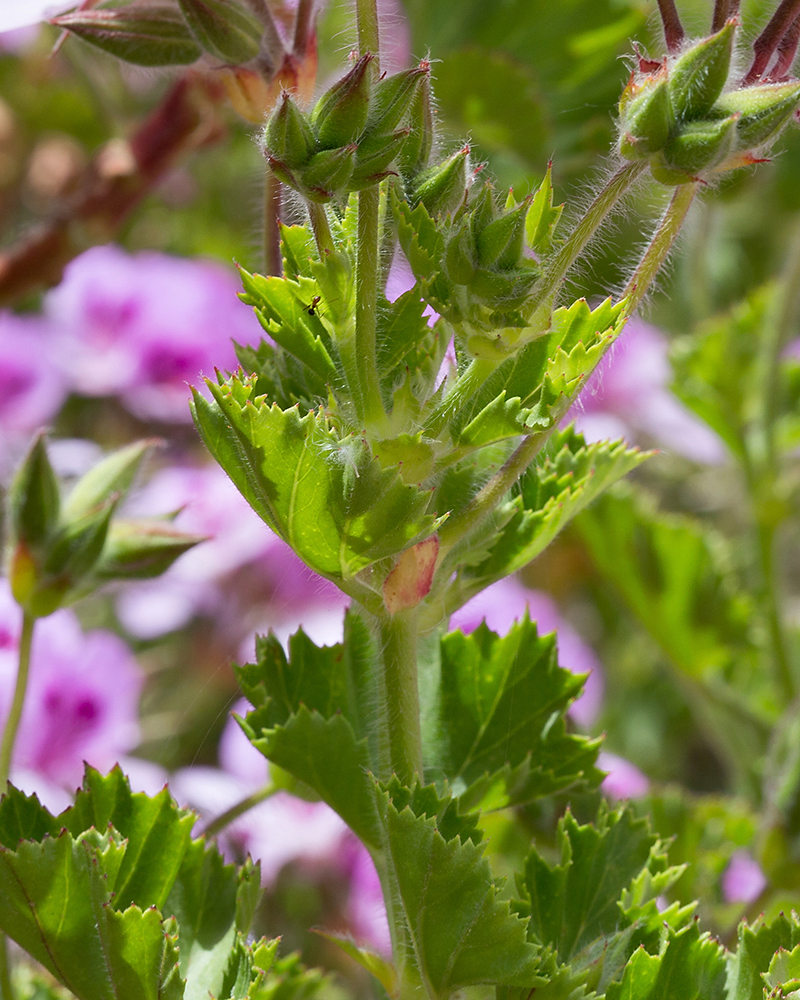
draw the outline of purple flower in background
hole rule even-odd
[[[3,0],[0,10],[0,32],[10,32],[23,27],[35,25],[39,22],[57,14],[75,5],[67,0],[27,0]]]
[[[38,622],[34,635],[28,691],[16,744],[11,776],[14,783],[28,791],[37,791],[48,806],[59,809],[69,802],[68,792],[81,783],[84,761],[105,772],[139,743],[138,706],[144,675],[126,645],[110,632],[99,630],[84,633],[73,611],[61,610]],[[0,580],[0,722],[7,716],[15,684],[22,616],[6,580]]]
[[[656,443],[703,464],[720,464],[726,460],[726,450],[720,438],[685,407],[668,389],[672,376],[668,358],[668,343],[662,332],[634,318],[629,322],[620,337],[600,363],[568,414],[566,422],[575,421],[577,429],[591,442],[622,437]]]
[[[611,797],[615,799],[624,799],[637,798],[645,795],[649,790],[649,781],[645,774],[629,761],[625,759],[607,751],[601,751],[598,756],[597,767],[607,773],[601,785],[602,790]]]
[[[312,620],[316,614],[335,615],[340,636],[341,621],[346,599],[336,587],[316,575],[259,518],[219,466],[211,464],[200,467],[172,467],[157,473],[126,507],[126,514],[146,518],[180,510],[174,526],[189,533],[207,536],[209,540],[189,551],[158,579],[126,586],[117,599],[117,611],[126,630],[140,638],[152,638],[184,626],[196,614],[213,612],[219,617],[224,610],[230,589],[222,586],[238,569],[250,565],[259,585],[259,603],[265,604],[266,614],[259,623],[242,624],[239,607],[233,617],[237,628],[249,631],[257,624],[278,629],[283,639],[307,616]]]
[[[460,629],[466,634],[474,630],[484,619],[489,628],[501,635],[505,635],[515,621],[520,619],[527,609],[532,621],[536,622],[540,634],[557,631],[558,662],[561,666],[574,672],[588,674],[583,693],[569,709],[569,714],[582,726],[589,728],[597,718],[602,701],[603,687],[601,666],[594,652],[584,641],[562,618],[554,601],[546,594],[528,589],[513,577],[508,577],[492,585],[473,598],[451,616],[450,629]]]
[[[734,852],[722,876],[722,890],[725,901],[729,903],[753,903],[767,886],[767,880],[759,864],[747,851],[741,849]]]
[[[67,394],[64,379],[52,361],[52,331],[49,324],[39,317],[18,316],[3,311],[0,315],[0,478],[6,479],[29,444],[30,434],[51,420],[59,410]]]
[[[120,395],[126,406],[140,418],[164,421],[189,421],[188,384],[199,382],[201,375],[213,375],[214,368],[230,369],[238,367],[232,342],[249,343],[261,339],[261,329],[251,310],[238,302],[239,281],[220,265],[206,261],[181,259],[154,252],[143,252],[132,256],[115,246],[98,246],[89,250],[68,264],[62,283],[45,297],[45,311],[57,332],[58,358],[76,392],[87,395]]]

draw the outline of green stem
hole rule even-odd
[[[202,832],[204,837],[214,837],[242,815],[269,798],[279,790],[274,784],[268,783],[259,790],[235,804],[207,825]]]
[[[14,993],[11,981],[7,941],[5,934],[0,931],[0,1000],[15,1000]]]
[[[5,790],[9,776],[15,741],[23,709],[29,674],[32,641],[35,619],[26,612],[23,617],[23,621],[19,649],[17,678],[12,702],[0,746],[0,789]]]
[[[620,199],[628,190],[646,167],[646,162],[633,162],[624,165],[616,171],[597,195],[569,236],[547,267],[534,292],[534,304],[530,312],[532,318],[542,307],[549,308],[565,276]]]
[[[363,417],[367,425],[380,428],[384,425],[386,416],[381,396],[376,356],[377,297],[378,289],[380,188],[376,185],[360,192],[358,196],[358,224],[356,272],[355,350]]]
[[[377,619],[382,652],[385,710],[390,768],[400,781],[409,786],[416,775],[423,776],[422,749],[417,667],[418,617],[417,608],[391,615],[384,613]]]
[[[370,52],[374,57],[369,70],[372,74],[373,81],[378,79],[380,75],[380,67],[379,56],[380,52],[379,35],[379,26],[376,0],[356,0],[356,6],[358,45],[360,55]]]
[[[678,186],[640,262],[623,291],[623,298],[627,299],[626,313],[631,316],[642,300],[667,257],[682,227],[689,209],[700,187],[699,181]]]
[[[334,243],[327,216],[324,206],[318,203],[309,201],[307,205],[311,225],[320,258],[323,262],[328,254],[334,252]]]
[[[266,275],[280,276],[282,272],[282,263],[280,239],[281,204],[281,183],[271,170],[266,172],[265,178],[264,201],[264,263]]]

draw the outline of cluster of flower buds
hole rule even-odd
[[[32,617],[44,617],[112,580],[152,578],[161,574],[183,553],[203,539],[174,530],[168,521],[118,519],[114,515],[118,505],[130,488],[144,456],[155,442],[140,441],[107,456],[75,484],[62,503],[60,486],[49,459],[43,435],[38,437],[17,473],[9,491],[9,578],[15,599]]]
[[[640,59],[640,75],[633,75],[622,96],[619,107],[619,152],[630,161],[648,159],[653,178],[666,185],[678,185],[702,179],[707,173],[734,169],[757,160],[757,151],[773,141],[790,120],[800,104],[800,81],[760,83],[753,86],[729,88],[729,78],[737,21],[731,18],[719,31],[689,47],[675,58],[657,64]]]
[[[287,91],[267,123],[263,137],[264,152],[270,166],[278,178],[313,202],[326,203],[377,183],[392,172],[411,179],[419,176],[430,155],[433,135],[430,102],[430,65],[426,60],[413,68],[382,79],[373,85],[369,69],[374,57],[369,52],[357,60],[348,73],[321,96],[308,115],[299,108]]]

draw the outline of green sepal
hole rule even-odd
[[[29,549],[38,550],[44,546],[58,523],[60,511],[60,495],[58,482],[48,456],[45,436],[41,433],[35,440],[14,477],[8,493],[9,516],[12,544],[20,542]]]
[[[426,61],[418,65],[379,80],[373,89],[365,129],[366,136],[388,134],[405,127],[409,117],[409,111],[420,87],[425,86],[425,81],[430,75],[430,66]]]
[[[460,798],[465,807],[500,808],[520,804],[579,783],[598,783],[601,775],[594,766],[600,743],[567,733],[564,717],[569,706],[581,692],[584,678],[558,667],[555,636],[540,636],[534,623],[526,616],[502,638],[482,625],[468,637],[456,631],[441,639],[440,684],[435,715],[428,719],[430,748],[425,761],[432,776],[446,779],[453,788],[465,789]]]
[[[188,65],[200,58],[202,51],[178,10],[170,3],[147,0],[134,0],[120,8],[98,8],[73,11],[52,19],[52,24],[125,61],[142,66]]]
[[[727,22],[720,31],[696,43],[679,57],[668,71],[668,85],[670,101],[677,119],[684,121],[702,117],[709,113],[722,92],[729,74],[736,26],[736,21],[732,19]]]
[[[410,128],[410,134],[398,156],[398,167],[403,178],[408,182],[428,166],[433,145],[434,133],[431,86],[430,62],[424,59],[419,65],[425,72],[420,78],[408,111],[407,121]]]
[[[398,227],[398,235],[402,248],[415,276],[426,279],[433,278],[440,266],[441,257],[445,249],[444,238],[425,206],[421,203],[412,208],[406,201],[400,199],[393,189],[392,194],[393,208]]]
[[[328,150],[346,146],[356,141],[362,134],[367,123],[370,101],[370,84],[368,68],[374,57],[370,52],[358,59],[349,72],[325,92],[317,102],[311,114],[311,122],[321,149]]]
[[[110,453],[82,476],[70,491],[63,505],[63,519],[68,522],[93,513],[96,509],[112,500],[120,500],[126,496],[132,486],[144,458],[149,451],[160,444],[159,439],[148,439],[139,441]]]
[[[773,957],[767,972],[762,974],[762,978],[768,988],[772,991],[769,995],[781,998],[796,998],[800,993],[800,944],[790,951],[783,948],[777,951]]]
[[[299,181],[299,189],[311,201],[322,204],[328,203],[335,198],[343,196],[349,189],[349,185],[356,163],[357,144],[350,145],[322,151],[313,155],[306,165],[297,174]]]
[[[627,101],[620,104],[620,140],[619,147],[621,155],[627,159],[634,160],[645,158],[663,148],[668,142],[673,126],[673,115],[666,74],[661,73],[656,78],[648,77],[640,85],[632,84],[638,92]]]
[[[536,253],[540,255],[547,253],[552,245],[553,233],[558,223],[563,209],[563,205],[553,206],[552,170],[552,164],[548,164],[547,171],[530,204],[527,215],[525,229],[527,245]]]
[[[732,150],[736,134],[738,115],[733,115],[728,118],[720,120],[711,119],[694,121],[683,125],[665,146],[661,155],[667,168],[691,176],[696,176],[705,170],[710,169],[725,160]],[[656,179],[660,179],[655,171]]]
[[[340,437],[323,412],[309,412],[303,417],[295,407],[284,411],[260,398],[252,399],[254,382],[233,377],[220,385],[210,384],[212,402],[196,393],[193,404],[196,423],[207,446],[257,513],[316,571],[330,578],[348,580],[362,569],[383,558],[395,555],[435,531],[440,521],[426,512],[430,495],[404,483],[395,470],[383,470],[359,436]]]
[[[455,211],[463,201],[466,195],[468,166],[470,149],[467,145],[440,163],[422,172],[416,176],[409,192],[409,200],[412,206],[422,205],[431,216],[443,216]]]
[[[173,529],[162,520],[126,520],[115,518],[110,525],[101,556],[91,569],[93,581],[102,582],[113,580],[150,579],[160,576],[183,554],[196,545],[206,540],[205,536],[192,535]]]
[[[395,785],[381,787],[379,800],[383,824],[387,865],[399,895],[399,903],[422,981],[431,997],[448,998],[454,990],[474,984],[484,983],[532,988],[537,985],[538,949],[526,940],[526,922],[512,913],[508,901],[501,901],[481,844],[455,833],[447,840],[438,829],[437,817],[428,815],[414,790],[402,790]]]
[[[471,230],[468,222],[463,221],[448,238],[444,259],[444,263],[448,277],[456,284],[467,285],[473,280],[476,271],[475,246]]]
[[[503,271],[518,265],[522,255],[526,221],[531,199],[527,198],[517,206],[490,222],[476,234],[475,240],[478,263],[484,267],[495,266]]]
[[[355,166],[348,185],[350,191],[356,191],[376,183],[391,172],[390,167],[401,149],[409,134],[408,129],[400,129],[393,133],[365,139],[358,145]]]
[[[223,62],[238,65],[248,62],[258,54],[263,30],[261,23],[247,10],[234,0],[178,0],[179,7],[192,33],[203,48]]]
[[[736,144],[739,150],[752,149],[772,141],[792,118],[800,103],[800,82],[792,81],[784,83],[763,84],[732,91],[719,97],[712,110],[724,116],[737,115]]]
[[[290,170],[294,170],[305,165],[314,153],[315,143],[313,131],[303,112],[299,109],[290,93],[286,91],[268,121],[264,131],[264,143],[266,152]]]

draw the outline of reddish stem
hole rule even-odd
[[[784,35],[777,48],[777,59],[769,74],[769,79],[776,82],[790,75],[791,70],[800,42],[800,16],[799,14]]]
[[[684,39],[685,34],[674,0],[658,0],[659,11],[664,29],[665,39],[668,51],[673,52],[679,49]]]
[[[738,12],[740,4],[740,0],[716,0],[712,24],[712,32],[718,32],[723,28],[727,21],[736,16]]]
[[[58,283],[67,264],[91,243],[108,241],[116,233],[123,221],[181,156],[192,150],[221,138],[222,131],[212,108],[223,99],[224,91],[215,81],[195,73],[188,73],[176,81],[162,101],[137,131],[124,149],[122,169],[118,157],[113,166],[107,150],[101,150],[88,167],[78,192],[53,219],[47,221],[0,257],[0,305],[8,305],[41,287]]]
[[[761,78],[768,66],[773,55],[781,43],[784,37],[792,28],[795,20],[800,12],[800,0],[782,0],[775,13],[764,30],[753,45],[754,59],[750,69],[742,82],[745,86],[752,84]]]
[[[293,45],[293,51],[295,55],[301,58],[305,55],[308,45],[309,34],[314,10],[314,0],[299,0],[295,21]]]

